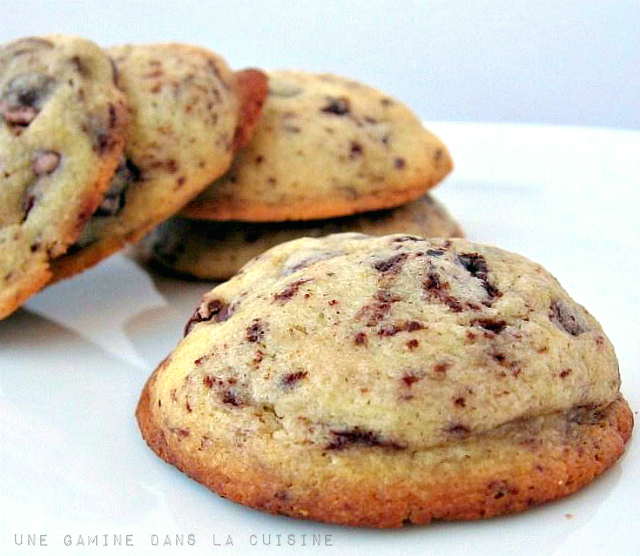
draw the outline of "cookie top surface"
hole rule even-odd
[[[279,244],[303,237],[319,237],[342,232],[356,232],[380,236],[396,233],[405,233],[428,237],[464,237],[462,230],[443,205],[429,193],[417,200],[397,208],[320,221],[273,223],[219,222],[174,217],[166,221],[153,231],[141,245],[140,251],[143,257],[150,257],[164,267],[172,271],[206,280],[225,280],[231,277],[246,263],[254,257]]]
[[[269,76],[269,94],[253,140],[238,156],[228,173],[210,187],[185,208],[183,215],[194,218],[219,220],[269,221],[320,219],[397,206],[420,196],[444,177],[452,169],[452,161],[444,144],[424,127],[417,117],[403,104],[383,93],[357,82],[333,75],[286,71],[270,71]]]
[[[540,266],[518,255],[460,240],[423,240],[410,236],[371,237],[358,234],[340,234],[321,239],[302,239],[276,247],[245,266],[239,275],[206,294],[186,329],[187,335],[156,376],[154,397],[162,402],[163,421],[171,426],[192,427],[194,431],[209,431],[215,424],[221,436],[244,425],[257,434],[266,428],[255,415],[268,407],[270,441],[275,447],[298,443],[317,450],[364,449],[374,446],[413,450],[424,450],[492,430],[503,425],[581,406],[605,404],[615,400],[619,390],[618,365],[612,346],[593,317],[570,298],[553,277]]]
[[[108,55],[91,41],[69,36],[50,36],[19,39],[0,47],[0,254],[0,275],[2,282],[0,297],[0,315],[5,316],[45,283],[49,274],[48,260],[62,254],[76,239],[98,204],[122,155],[128,114],[125,96],[117,85],[117,76]]]
[[[117,66],[122,86],[129,98],[132,111],[132,120],[127,133],[126,156],[108,194],[85,230],[73,253],[57,262],[54,271],[59,278],[94,264],[123,245],[138,239],[160,222],[176,212],[207,185],[228,169],[238,143],[238,126],[243,119],[240,113],[244,100],[241,95],[251,95],[264,86],[265,77],[236,88],[236,76],[221,57],[207,50],[193,46],[172,43],[113,47],[109,51]]]

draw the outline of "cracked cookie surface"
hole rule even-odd
[[[106,52],[90,41],[70,36],[45,36],[19,39],[0,47],[0,318],[6,317],[48,282],[50,274],[50,261],[64,253],[77,238],[97,206],[122,155],[127,117],[127,102],[117,83],[117,75]]]
[[[444,206],[429,193],[417,200],[397,208],[320,221],[277,223],[216,222],[175,217],[166,221],[153,231],[141,244],[138,253],[140,257],[151,261],[172,272],[205,280],[225,280],[231,277],[246,263],[254,257],[279,244],[303,237],[320,237],[335,233],[350,232],[365,233],[378,236],[396,233],[406,233],[429,237],[464,237],[463,231]]]
[[[614,350],[597,321],[570,297],[543,267],[513,253],[461,240],[427,239],[404,235],[375,238],[358,234],[339,234],[320,239],[305,238],[278,246],[246,265],[237,276],[206,294],[185,328],[185,338],[152,375],[138,405],[138,419],[144,438],[159,455],[223,496],[266,511],[333,522],[382,527],[444,519],[472,519],[516,511],[569,494],[591,481],[620,456],[633,428],[631,412],[619,393],[620,381]]]
[[[117,175],[99,208],[68,255],[57,260],[53,268],[54,279],[60,279],[88,268],[129,243],[136,242],[159,223],[173,214],[211,182],[227,170],[236,150],[248,140],[256,123],[266,91],[266,76],[255,69],[234,73],[220,56],[207,50],[189,45],[169,43],[163,44],[118,46],[108,49],[116,64],[122,86],[131,102],[132,118],[128,128],[125,157],[121,162]]]
[[[443,142],[423,127],[419,119],[402,103],[366,85],[339,76],[289,71],[270,71],[269,75],[269,91],[261,120],[251,143],[239,153],[228,173],[206,190],[184,209],[183,216],[201,219],[255,221],[309,220],[343,216],[355,213],[394,207],[418,198],[447,175],[452,168],[451,158]]]

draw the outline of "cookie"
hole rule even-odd
[[[246,263],[254,257],[279,244],[303,237],[319,237],[341,232],[357,232],[380,236],[396,233],[405,233],[428,237],[463,237],[463,231],[455,220],[450,216],[445,207],[428,193],[417,200],[397,208],[321,221],[309,221],[282,223],[216,222],[175,217],[166,221],[152,232],[140,245],[139,254],[141,258],[149,260],[172,272],[206,280],[225,280],[231,277]]]
[[[184,209],[183,216],[199,219],[257,221],[313,220],[346,215],[398,206],[419,197],[443,178],[452,168],[452,161],[444,144],[424,127],[418,118],[404,105],[387,95],[360,83],[337,76],[288,71],[271,71],[269,75],[269,93],[253,139],[247,148],[241,151],[228,173],[205,191]]]
[[[122,156],[128,114],[126,100],[117,83],[117,76],[108,55],[91,41],[67,36],[47,36],[18,39],[0,47],[0,318],[5,318],[49,281],[51,260],[63,254],[77,238],[97,206]]]
[[[619,458],[632,431],[632,414],[619,392],[620,381],[614,349],[594,317],[570,298],[554,278],[539,265],[513,253],[457,239],[424,240],[407,234],[375,238],[358,234],[341,234],[319,239],[306,238],[280,245],[248,263],[240,274],[206,294],[185,328],[185,338],[155,371],[145,387],[136,412],[143,436],[156,453],[223,497],[269,512],[350,525],[389,527],[440,520],[474,519],[514,512],[570,494],[590,482]]]
[[[236,149],[246,143],[256,122],[263,98],[266,94],[266,76],[257,70],[235,74],[218,55],[198,47],[180,44],[156,44],[113,47],[109,51],[116,64],[122,85],[129,98],[132,109],[132,120],[128,129],[125,156],[109,191],[80,238],[67,255],[57,260],[53,268],[54,279],[64,278],[88,268],[129,243],[136,242],[159,223],[172,215],[211,182],[228,169]]]

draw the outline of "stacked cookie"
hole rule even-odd
[[[129,243],[137,241],[159,223],[176,212],[214,180],[228,170],[236,150],[248,142],[266,94],[266,78],[262,72],[249,70],[235,74],[220,56],[198,47],[174,44],[117,47],[105,50],[85,39],[63,36],[20,39],[0,48],[0,319],[10,314],[29,297],[49,283],[88,268]]]
[[[159,226],[144,243],[142,253],[173,271],[203,279],[222,280],[230,278],[251,258],[280,243],[306,236],[318,237],[337,232],[359,232],[372,234],[411,233],[427,237],[462,237],[462,230],[442,205],[426,192],[446,176],[453,166],[445,145],[424,127],[416,116],[397,100],[358,82],[332,75],[289,71],[272,71],[268,73],[269,92],[252,140],[236,157],[229,171],[201,194],[176,217]]]
[[[76,37],[52,36],[17,40],[0,48],[0,319],[7,316],[45,285],[79,272],[150,233],[139,250],[175,272],[219,281],[237,275],[205,295],[186,325],[185,338],[152,374],[140,398],[136,415],[144,438],[156,453],[224,497],[266,511],[345,524],[384,527],[442,519],[474,519],[517,511],[569,494],[590,482],[619,458],[631,433],[634,417],[620,393],[618,365],[613,348],[597,321],[570,297],[544,268],[515,254],[455,238],[463,231],[429,192],[453,167],[447,148],[402,103],[359,83],[331,75],[285,71],[231,70],[217,54],[182,44],[126,46],[105,49]]]

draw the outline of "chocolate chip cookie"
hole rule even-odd
[[[227,170],[236,150],[249,139],[267,89],[265,74],[256,70],[234,73],[220,56],[201,48],[180,44],[153,44],[149,45],[127,45],[109,49],[118,70],[122,86],[129,98],[132,110],[132,121],[128,128],[125,155],[107,194],[80,238],[67,255],[57,260],[53,268],[54,279],[64,278],[93,265],[125,245],[138,240],[159,223],[176,212],[202,189]]]
[[[126,99],[117,82],[117,76],[108,54],[90,41],[70,36],[48,36],[18,39],[0,47],[0,318],[6,317],[49,281],[51,261],[65,252],[77,238],[99,203],[122,156],[128,112]]]
[[[615,351],[597,321],[539,265],[513,253],[461,240],[426,240],[407,235],[373,237],[357,234],[342,234],[320,239],[305,238],[281,245],[248,263],[240,274],[206,294],[186,326],[184,339],[152,375],[142,394],[136,414],[145,440],[160,456],[224,497],[268,512],[352,525],[391,527],[434,520],[474,519],[514,512],[570,494],[593,480],[620,457],[632,431],[632,415],[622,395]]]
[[[396,233],[405,233],[428,237],[463,237],[463,231],[441,203],[428,193],[417,200],[400,207],[327,220],[277,223],[216,222],[176,217],[167,220],[152,232],[140,245],[139,256],[172,272],[205,280],[226,280],[235,274],[243,265],[254,257],[279,244],[303,237],[319,237],[342,232],[357,232],[380,236]]]
[[[397,206],[415,199],[441,180],[452,169],[452,161],[444,144],[424,127],[418,118],[402,103],[366,85],[334,75],[272,70],[269,74],[269,92],[262,116],[250,145],[241,151],[228,173],[199,196],[183,210],[183,216],[201,219],[255,221],[309,220],[333,217]]]

